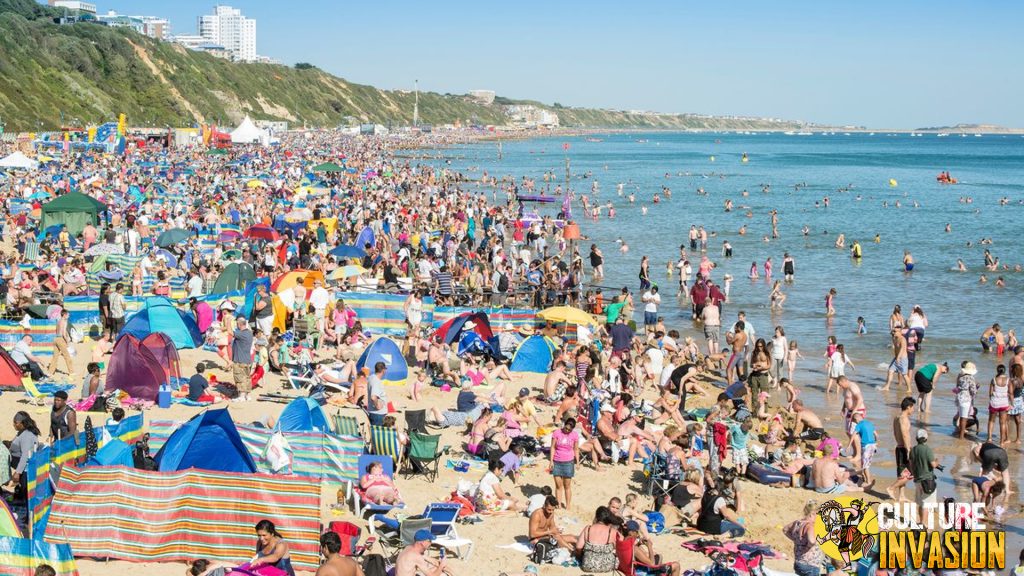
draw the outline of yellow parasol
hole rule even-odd
[[[538,317],[546,321],[557,322],[562,322],[570,324],[580,324],[592,326],[597,325],[597,322],[592,315],[580,309],[569,306],[556,306],[541,311],[537,313]]]

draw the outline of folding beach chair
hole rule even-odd
[[[311,387],[319,381],[311,366],[307,365],[291,364],[285,364],[282,366],[288,384],[292,389],[301,390]]]
[[[391,505],[376,504],[364,499],[365,495],[358,485],[358,480],[353,487],[352,492],[352,498],[353,508],[356,515],[361,517],[365,514],[370,513],[379,513],[383,514],[393,509],[400,508],[404,508],[405,504]],[[379,462],[382,464],[384,474],[390,478],[394,479],[394,463],[391,457],[387,456],[370,455],[364,454],[359,457],[358,464],[358,473],[360,477],[365,474],[372,463]]]
[[[457,503],[446,503],[430,503],[424,511],[424,516],[431,520],[431,532],[435,537],[434,544],[453,551],[461,559],[468,560],[472,553],[474,546],[473,541],[459,536],[457,532],[456,524],[462,505]],[[465,554],[462,553],[461,548],[465,548]]]
[[[388,558],[392,558],[408,545],[414,544],[414,534],[421,529],[430,530],[432,525],[431,519],[420,516],[409,517],[399,520],[380,515],[374,515],[369,519],[370,533],[378,535],[381,546]],[[374,526],[379,523],[379,527]]]
[[[341,414],[339,409],[332,417],[334,431],[336,435],[340,436],[361,437],[365,440],[365,436],[363,433],[362,427],[357,417],[353,416],[345,416]]]
[[[405,415],[406,426],[409,433],[418,432],[423,434],[427,433],[426,420],[426,409],[421,409],[419,410],[406,410]]]
[[[402,447],[399,441],[398,431],[393,428],[371,425],[370,430],[371,437],[370,441],[372,453],[379,456],[389,456],[393,459],[394,467],[396,470],[402,462]]]
[[[441,435],[429,435],[416,432],[410,432],[409,450],[403,470],[403,476],[407,479],[418,474],[424,474],[429,482],[433,482],[437,479],[440,458],[449,452],[450,446],[440,447]]]
[[[48,396],[39,391],[31,377],[26,375],[22,377],[22,384],[26,393],[29,397],[34,405],[40,406],[44,404],[44,399]]]

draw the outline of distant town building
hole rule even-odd
[[[492,104],[494,102],[496,95],[495,91],[491,90],[471,90],[469,93],[470,98],[476,102],[481,104],[488,105]]]
[[[96,5],[92,3],[78,0],[48,0],[48,4],[53,7],[60,8],[75,12],[77,16],[82,13],[94,15],[96,14]]]
[[[559,119],[557,114],[548,110],[531,105],[511,105],[505,107],[505,112],[509,119],[512,125],[528,128],[554,128],[559,126]]]
[[[198,35],[206,39],[208,43],[224,47],[227,51],[233,55],[233,59],[245,62],[251,62],[257,60],[256,45],[256,21],[242,15],[240,10],[227,6],[217,5],[213,14],[200,16],[198,20]]]
[[[112,10],[105,15],[96,16],[98,21],[112,27],[129,27],[135,30],[139,33],[160,40],[165,40],[169,38],[170,34],[170,24],[167,19],[150,16],[132,16],[119,14]]]
[[[208,53],[216,57],[230,60],[234,59],[233,53],[223,46],[209,41],[207,38],[196,35],[178,35],[171,38],[174,42],[183,46],[191,50]]]

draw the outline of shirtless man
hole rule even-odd
[[[324,563],[317,569],[316,576],[363,576],[363,571],[360,565],[349,557],[340,554],[342,544],[339,535],[334,532],[326,532],[320,536],[321,553],[325,559]]]
[[[889,366],[885,385],[878,390],[888,390],[893,377],[895,375],[904,382],[908,394],[911,393],[911,386],[908,367],[909,365],[907,341],[901,328],[897,327],[891,331],[894,357]]]
[[[849,473],[841,467],[833,456],[834,448],[832,444],[826,444],[823,449],[823,457],[815,458],[811,466],[812,481],[816,492],[824,494],[840,494],[846,492],[861,492],[862,488],[852,483],[849,479]]]
[[[732,345],[733,353],[727,366],[727,379],[731,382],[738,380],[740,372],[745,372],[745,365],[746,361],[745,354],[745,349],[747,342],[747,338],[744,321],[740,320],[735,324]]]
[[[402,550],[396,559],[395,576],[440,576],[444,574],[451,575],[444,560],[435,561],[426,557],[426,552],[434,538],[429,529],[420,529],[415,534],[413,543]]]
[[[546,375],[544,385],[544,393],[546,398],[552,398],[559,384],[563,384],[567,387],[573,384],[565,372],[565,363],[562,361],[557,361],[553,370]]]
[[[897,481],[887,488],[887,492],[892,499],[904,500],[903,487],[913,479],[910,470],[910,461],[909,454],[911,443],[911,430],[910,417],[914,410],[916,403],[914,397],[908,396],[902,400],[900,405],[901,411],[893,420],[893,432],[896,445],[895,454]]]
[[[556,543],[560,547],[571,551],[575,549],[576,536],[562,533],[555,521],[555,512],[558,507],[558,499],[553,495],[547,495],[543,506],[532,513],[529,520],[529,538],[532,545],[541,540],[548,539]]]
[[[819,440],[825,435],[825,430],[819,417],[809,409],[805,407],[802,400],[797,399],[793,401],[793,409],[795,413],[796,420],[793,431],[793,437],[797,437],[804,440]]]
[[[837,380],[839,387],[843,391],[844,400],[843,411],[845,426],[845,430],[848,436],[852,436],[854,426],[853,417],[854,413],[866,414],[866,409],[862,393],[858,385],[844,376],[840,376]]]
[[[1005,336],[1002,332],[999,324],[995,323],[984,331],[980,338],[981,345],[984,352],[995,351],[998,355],[1002,355],[1005,347]]]

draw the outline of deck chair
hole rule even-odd
[[[650,565],[642,563],[636,560],[635,555],[635,538],[629,537],[621,540],[617,543],[616,548],[618,563],[618,572],[625,576],[647,576],[655,570],[662,569],[665,565]]]
[[[311,366],[307,365],[291,364],[286,363],[282,367],[288,384],[292,389],[301,390],[311,387],[319,381]]]
[[[393,460],[393,468],[397,470],[402,461],[402,447],[399,441],[398,431],[393,428],[371,425],[370,430],[370,441],[372,453],[379,456],[390,456]]]
[[[369,520],[370,534],[377,534],[379,542],[387,557],[392,557],[406,547],[414,543],[414,534],[421,529],[429,530],[433,522],[428,518],[418,516],[405,518],[400,521],[380,515],[374,515]],[[375,526],[379,521],[380,525],[379,532]]]
[[[340,436],[361,437],[365,440],[365,436],[363,433],[361,424],[356,416],[343,416],[339,409],[332,417],[334,431],[336,435]]]
[[[409,450],[403,470],[403,477],[407,479],[418,474],[424,474],[429,482],[433,482],[437,479],[440,458],[449,452],[450,446],[440,447],[441,436],[424,434],[413,431],[409,433]]]
[[[474,546],[473,541],[459,536],[457,532],[456,524],[462,504],[445,502],[428,504],[424,512],[424,516],[431,520],[431,532],[435,537],[434,544],[453,551],[459,559],[468,560],[472,553]],[[460,551],[465,547],[465,552]]]
[[[405,418],[407,429],[410,434],[413,432],[418,432],[423,434],[427,434],[426,421],[426,411],[424,408],[419,410],[406,410],[405,414]]]
[[[352,490],[352,502],[354,511],[357,516],[361,517],[365,514],[386,513],[391,510],[398,508],[404,508],[404,504],[392,505],[375,504],[364,500],[364,495],[362,490],[358,486],[358,480]],[[375,462],[381,462],[384,474],[393,479],[394,477],[394,462],[391,457],[387,456],[371,455],[364,454],[359,457],[358,464],[358,473],[360,477],[365,474],[370,465]]]
[[[28,395],[34,405],[42,406],[47,395],[39,391],[31,377],[26,375],[22,377],[22,384],[26,394]]]
[[[662,451],[651,454],[644,466],[644,474],[646,478],[644,489],[644,495],[653,497],[655,501],[655,510],[659,509],[665,498],[681,480],[681,470],[675,470],[671,465],[668,455]]]

